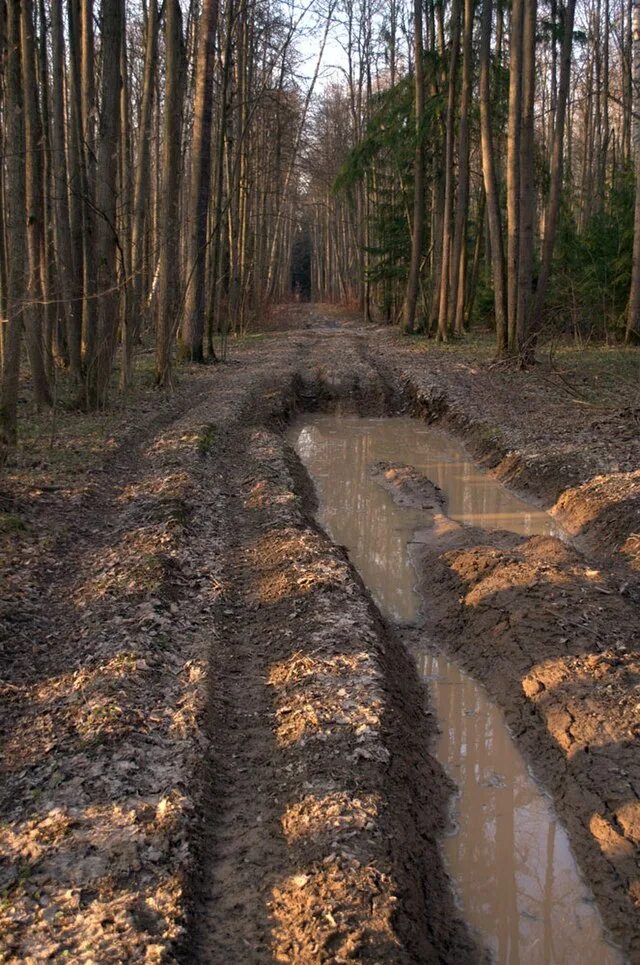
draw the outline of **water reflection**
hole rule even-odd
[[[566,833],[556,819],[549,801],[533,782],[506,729],[502,714],[488,699],[483,689],[462,671],[437,655],[422,654],[418,661],[420,672],[429,683],[442,730],[436,754],[458,785],[460,797],[456,804],[456,833],[444,841],[445,860],[453,872],[467,920],[484,934],[499,963],[541,963],[592,963],[598,965],[620,961],[614,950],[602,943],[600,922],[587,887],[579,877]]]
[[[442,731],[436,752],[458,786],[460,795],[455,808],[456,832],[442,846],[468,922],[482,934],[498,962],[507,965],[612,965],[621,961],[617,952],[604,942],[599,915],[578,872],[564,829],[558,824],[548,801],[532,780],[511,739],[500,711],[489,701],[483,689],[444,657],[424,652],[418,657],[419,669],[429,683]],[[305,419],[291,429],[291,438],[315,482],[320,502],[319,519],[335,540],[347,546],[350,556],[382,610],[396,621],[411,622],[416,616],[415,575],[408,558],[407,543],[425,521],[424,513],[399,506],[369,476],[369,466],[380,459],[415,464],[447,493],[450,516],[478,526],[507,528],[527,535],[553,532],[554,523],[546,514],[532,509],[474,466],[456,440],[409,419],[365,419],[318,416]]]

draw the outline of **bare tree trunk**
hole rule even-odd
[[[52,178],[54,198],[54,218],[57,273],[62,297],[66,329],[66,339],[70,370],[73,377],[79,381],[81,366],[81,316],[78,302],[74,295],[74,267],[72,253],[68,192],[69,185],[65,139],[66,119],[63,90],[65,63],[62,0],[51,0],[52,75]]]
[[[171,386],[171,347],[177,324],[179,297],[176,266],[176,254],[179,250],[180,174],[183,108],[185,77],[182,19],[179,0],[165,0],[165,41],[166,73],[162,166],[164,174],[162,189],[159,232],[160,274],[158,286],[156,349],[156,383],[163,387]]]
[[[67,91],[69,103],[69,137],[68,152],[70,213],[71,261],[73,272],[73,283],[72,294],[75,324],[71,333],[73,340],[69,347],[70,356],[76,355],[78,362],[77,369],[80,382],[84,382],[83,355],[83,331],[88,312],[93,310],[93,304],[87,305],[84,295],[86,232],[91,230],[93,218],[89,208],[89,194],[82,122],[82,109],[80,41],[81,31],[79,0],[68,0],[69,44],[69,66]]]
[[[43,299],[42,278],[44,251],[44,217],[42,161],[43,141],[37,94],[33,11],[31,0],[22,0],[21,11],[22,79],[24,114],[24,156],[27,212],[27,239],[28,259],[27,302],[23,316],[27,347],[32,373],[35,400],[38,407],[51,405],[51,396],[45,360]]]
[[[144,237],[148,206],[150,182],[150,148],[158,41],[158,13],[157,0],[149,0],[147,15],[143,88],[138,135],[133,207],[131,247],[131,270],[130,303],[125,319],[123,338],[123,362],[122,379],[124,387],[129,384],[133,359],[134,346],[139,334],[143,310],[144,274],[145,254]]]
[[[445,142],[445,185],[442,236],[442,260],[439,299],[438,328],[437,335],[439,340],[447,340],[450,323],[448,313],[451,264],[451,237],[453,206],[454,164],[455,114],[457,79],[460,39],[460,0],[453,0],[451,12],[451,51],[449,65],[449,76]]]
[[[101,59],[101,109],[96,172],[96,220],[97,342],[94,353],[87,361],[88,401],[93,406],[106,405],[113,362],[118,322],[119,293],[117,287],[116,259],[118,252],[116,217],[117,182],[120,124],[120,70],[123,23],[123,9],[120,0],[102,0]]]
[[[507,353],[507,321],[504,255],[499,195],[493,140],[491,109],[491,68],[490,59],[493,0],[483,0],[480,54],[480,106],[482,163],[486,197],[494,291],[497,353],[500,357]],[[478,231],[483,230],[479,224]]]
[[[5,143],[7,152],[6,165],[6,207],[7,231],[11,238],[9,257],[7,291],[7,319],[5,330],[0,388],[0,465],[5,462],[8,454],[17,442],[17,408],[19,385],[20,351],[28,267],[26,225],[26,193],[24,159],[24,108],[22,86],[21,44],[20,40],[21,0],[14,0],[7,7],[7,46],[4,109]]]
[[[210,306],[208,312],[208,330],[207,334],[209,354],[215,356],[213,340],[213,335],[220,322],[219,314],[220,296],[219,275],[221,259],[223,216],[224,154],[228,109],[229,85],[233,43],[233,31],[235,16],[235,0],[227,0],[225,46],[222,72],[218,134],[216,149],[214,208],[213,217],[213,244],[210,297]]]
[[[557,93],[556,116],[553,138],[549,192],[544,221],[544,237],[541,262],[531,321],[531,330],[534,337],[541,325],[543,307],[550,274],[556,235],[562,187],[564,140],[568,96],[571,76],[571,61],[574,19],[576,0],[568,0],[562,16],[563,34],[559,89]]]
[[[414,0],[414,28],[415,112],[415,131],[416,141],[414,163],[414,201],[412,227],[411,257],[404,304],[402,329],[405,333],[410,334],[414,332],[416,308],[419,290],[423,243],[424,239],[424,218],[425,164],[422,132],[425,101],[424,54],[423,36],[422,5],[421,0]]]
[[[204,360],[203,344],[206,303],[205,299],[206,231],[210,191],[212,106],[213,88],[210,78],[213,72],[218,15],[218,0],[204,0],[200,22],[195,81],[194,124],[192,139],[191,177],[187,217],[188,259],[186,268],[188,272],[184,319],[182,329],[182,343],[185,356],[193,361],[200,362]]]
[[[473,24],[475,0],[464,0],[464,16],[463,61],[458,154],[459,158],[455,221],[452,257],[451,284],[448,315],[453,324],[454,332],[458,335],[462,334],[464,323],[464,291],[466,283],[466,259],[462,255],[466,245],[466,229],[468,214],[469,188],[469,118],[472,84],[472,56]],[[462,299],[458,294],[462,288]]]
[[[3,165],[0,165],[0,368],[2,364],[2,347],[4,323],[7,313],[7,297],[8,275],[6,239],[5,229],[6,225],[5,206],[5,182]],[[6,27],[7,13],[5,4],[0,2],[0,91],[4,89],[4,78],[6,47]],[[0,125],[0,156],[5,157],[5,141],[4,132]]]
[[[523,21],[523,0],[513,0],[511,9],[509,53],[509,105],[507,143],[507,262],[506,266],[507,282],[508,335],[509,351],[515,352],[517,347],[518,263],[519,251],[520,147],[522,98],[522,43]]]
[[[83,253],[82,261],[83,269],[82,285],[83,301],[83,330],[82,334],[84,359],[91,361],[95,356],[98,336],[97,327],[97,275],[96,256],[98,227],[95,209],[96,197],[95,82],[94,74],[95,68],[93,26],[93,0],[80,0],[80,63],[79,68],[80,146],[83,156],[83,182],[81,186],[83,216],[81,234]]]
[[[520,207],[517,320],[517,344],[519,357],[523,363],[533,359],[534,350],[530,337],[530,323],[533,293],[533,267],[535,211],[534,156],[535,60],[537,0],[527,0],[523,23],[522,92],[522,121],[520,141]]]
[[[634,234],[632,264],[632,275],[626,333],[626,342],[635,343],[640,341],[640,0],[633,0],[632,40],[633,62],[633,100],[632,137],[636,186],[634,218]]]

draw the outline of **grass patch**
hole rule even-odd
[[[217,427],[213,424],[209,424],[202,429],[197,444],[197,448],[200,455],[205,457],[213,451],[217,437]]]
[[[504,437],[502,431],[496,426],[491,425],[487,423],[483,423],[477,427],[476,434],[479,442],[487,446],[499,446],[503,443]]]
[[[0,534],[8,534],[20,532],[26,530],[26,525],[23,519],[18,515],[14,513],[0,512]]]
[[[546,359],[558,377],[566,381],[579,397],[592,404],[615,408],[640,407],[640,349],[631,347],[598,345],[577,346],[572,344],[559,346],[547,354]]]

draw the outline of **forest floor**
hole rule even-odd
[[[281,431],[294,410],[342,406],[365,415],[404,411],[443,425],[464,439],[473,455],[507,484],[553,511],[576,544],[462,530],[446,544],[424,549],[424,612],[429,631],[471,669],[503,707],[518,743],[553,797],[610,931],[631,959],[639,955],[640,863],[640,433],[639,363],[632,351],[562,349],[527,373],[494,363],[485,339],[439,347],[358,322],[326,306],[292,306],[281,311],[271,333],[242,340],[226,364],[185,371],[168,399],[140,384],[124,408],[95,417],[64,410],[56,425],[33,418],[27,443],[0,481],[0,663],[2,766],[0,900],[1,949],[6,961],[40,960],[339,961],[475,962],[483,959],[455,909],[437,849],[453,787],[429,752],[435,722],[397,629],[384,624],[345,555],[313,524],[314,493]]]

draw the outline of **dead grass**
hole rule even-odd
[[[619,409],[640,406],[640,353],[637,348],[597,343],[580,343],[566,341],[550,341],[540,345],[537,354],[538,364],[529,372],[535,378],[549,380],[566,391],[577,402],[599,407]],[[442,343],[422,335],[409,338],[396,334],[393,340],[404,349],[416,353],[426,352],[466,367],[508,366],[509,362],[495,363],[495,336],[491,331],[470,332],[462,338]]]

